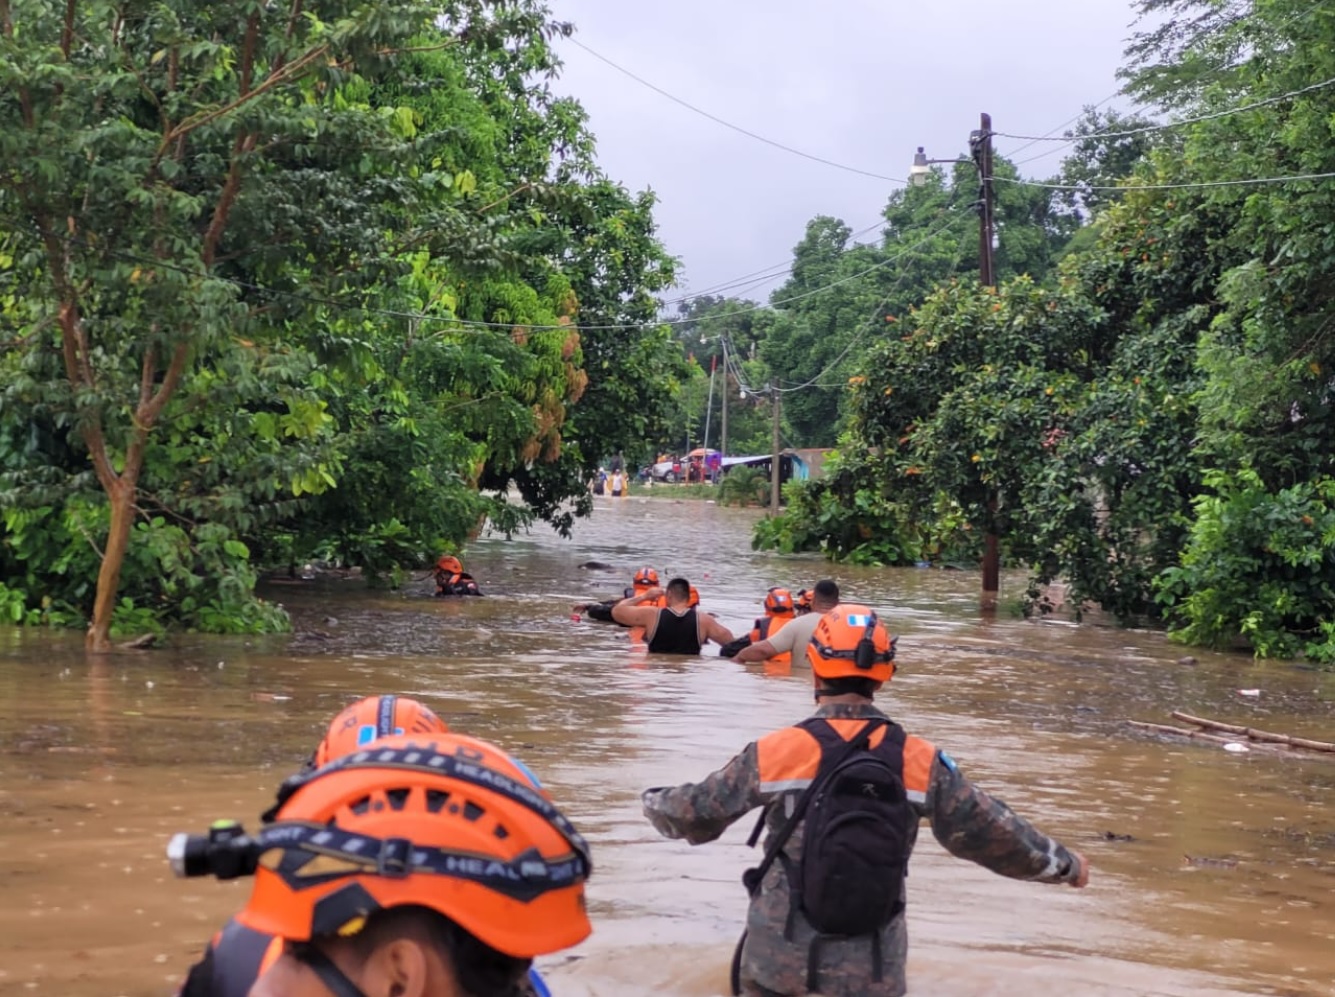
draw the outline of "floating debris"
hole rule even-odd
[[[1220,870],[1236,869],[1239,864],[1238,860],[1230,858],[1217,858],[1184,854],[1183,859],[1186,866],[1193,868],[1215,869]]]

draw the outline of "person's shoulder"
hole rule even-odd
[[[790,749],[804,750],[817,742],[816,736],[803,725],[806,721],[777,729],[759,737],[755,742],[761,750]]]
[[[780,629],[773,639],[778,639],[794,648],[801,644],[805,645],[811,638],[819,622],[820,617],[815,614],[810,614],[795,619]]]

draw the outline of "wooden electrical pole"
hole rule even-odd
[[[728,340],[724,335],[722,342],[724,372],[722,380],[721,429],[720,451],[721,458],[727,458],[728,428],[728,414],[729,372]],[[720,465],[720,474],[722,469]]]
[[[996,287],[993,254],[995,231],[993,178],[993,139],[992,121],[989,114],[983,113],[980,118],[980,129],[972,134],[970,143],[980,177],[980,198],[979,263],[981,284],[986,287]],[[995,492],[990,490],[987,503],[988,521],[985,525],[982,576],[981,608],[984,614],[996,614],[999,598],[1000,558],[996,519],[998,508]]]
[[[771,515],[777,516],[779,512],[780,498],[780,429],[781,397],[777,382],[771,382],[771,389],[773,400],[772,433],[771,501],[770,506]]]

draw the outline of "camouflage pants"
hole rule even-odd
[[[792,940],[784,938],[789,915],[786,882],[766,876],[766,887],[751,903],[746,930],[736,963],[740,992],[751,997],[793,997],[808,993],[806,986],[811,945],[817,934],[799,912],[792,917]],[[874,981],[873,945],[870,938],[832,939],[822,942],[817,949],[818,992],[827,997],[902,997],[906,992],[907,931],[903,914],[891,921],[881,934],[882,979]]]

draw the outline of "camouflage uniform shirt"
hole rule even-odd
[[[971,860],[1003,876],[1049,883],[1065,882],[1079,871],[1069,851],[969,782],[951,760],[928,742],[909,735],[904,750],[904,784],[911,806],[930,821],[935,838],[953,855]],[[786,728],[750,744],[723,768],[696,784],[646,790],[642,797],[645,815],[662,835],[698,844],[717,839],[728,826],[753,809],[777,801],[766,816],[766,842],[783,824],[815,773],[821,755],[813,737],[797,728]],[[749,905],[740,976],[744,995],[794,995],[806,993],[807,962],[813,931],[799,911],[794,914],[791,942],[784,937],[789,914],[789,885],[781,863],[775,862]],[[907,939],[904,914],[898,915],[884,928],[880,943],[884,961],[882,981],[873,983],[871,940],[865,937],[827,942],[820,947],[820,993],[834,997],[901,997],[906,991]],[[814,715],[831,721],[847,741],[862,727],[858,720],[889,718],[869,703],[820,706]],[[783,849],[793,862],[800,861],[803,827],[799,825]]]

